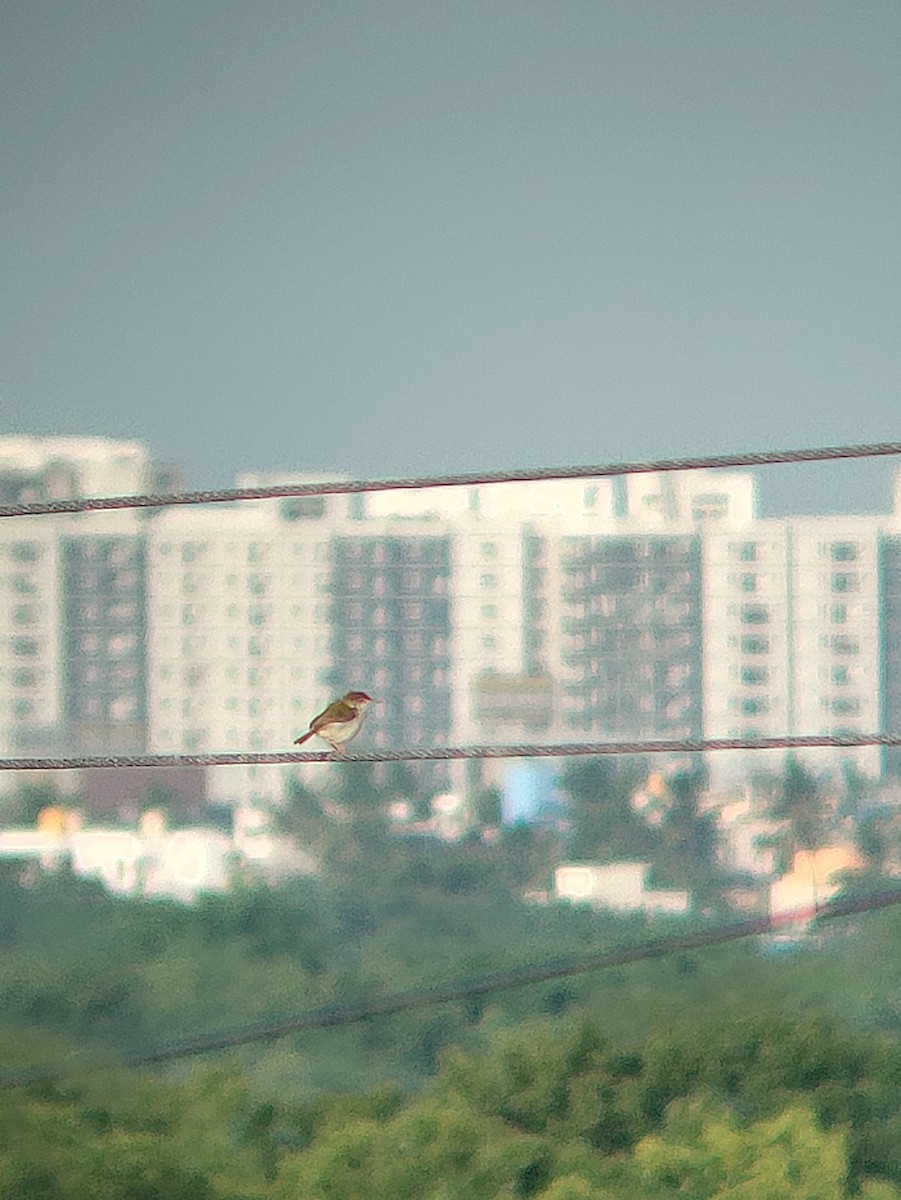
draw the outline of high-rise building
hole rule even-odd
[[[696,471],[621,477],[287,498],[222,505],[16,518],[0,524],[0,749],[4,754],[259,751],[288,749],[316,712],[345,689],[363,688],[379,699],[356,745],[424,747],[446,743],[759,737],[901,729],[901,484],[892,515],[762,519],[756,515],[753,477],[747,472]],[[157,477],[142,446],[94,439],[0,439],[0,492],[8,503],[66,495],[141,492]],[[292,768],[249,765],[210,772],[210,798],[264,804],[279,799]],[[750,752],[710,756],[716,769],[739,774],[778,764],[781,755]],[[870,773],[880,770],[881,754],[869,749],[809,754],[812,766],[851,758]],[[434,767],[421,774],[430,788],[474,782],[483,770]],[[246,475],[242,486],[315,482],[310,476]],[[299,771],[308,784],[324,778],[318,766]]]
[[[104,532],[62,533],[57,544],[61,607],[62,713],[68,744],[75,753],[136,754],[146,749],[147,640],[146,635],[147,600],[146,541],[142,532]],[[96,525],[110,524],[109,516],[104,513]],[[119,527],[125,523],[117,512]]]
[[[4,504],[24,504],[80,497],[127,495],[142,492],[153,483],[153,470],[147,448],[141,442],[85,437],[0,436],[0,501]]]
[[[618,739],[698,737],[702,727],[702,621],[700,605],[700,544],[697,536],[631,536],[564,537],[559,547],[562,651],[557,667],[561,686],[561,722],[566,737]]]
[[[0,524],[0,716],[0,744],[4,753],[49,754],[97,748],[140,749],[143,743],[142,721],[144,600],[137,566],[133,592],[127,596],[110,586],[117,564],[106,562],[103,530],[136,546],[141,522],[133,513],[104,513],[89,517],[54,515],[10,518]],[[49,438],[0,436],[0,498],[4,504],[24,504],[77,497],[140,492],[153,480],[148,450],[138,442],[76,437]],[[86,576],[79,563],[82,545],[97,554],[97,586],[88,597]],[[93,721],[95,735],[87,735]]]

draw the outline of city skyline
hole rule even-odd
[[[4,753],[199,753],[287,749],[326,699],[359,684],[381,699],[359,741],[378,748],[488,742],[753,737],[890,730],[901,724],[901,503],[885,514],[776,519],[758,516],[756,479],[747,471],[708,471],[290,499],[16,518],[0,525],[0,586],[5,634],[0,676]],[[142,491],[156,469],[145,447],[115,442],[32,441],[30,464],[16,440],[0,439],[0,487],[7,498],[40,498],[54,488],[101,488],[105,472],[117,492]],[[212,772],[212,796],[223,801],[247,792],[259,803],[277,802],[287,774],[282,768],[231,767]],[[821,763],[851,758],[876,775],[883,755],[872,748],[815,757]],[[756,770],[760,754],[730,755],[733,774]],[[443,786],[454,771],[428,767],[429,787]]]

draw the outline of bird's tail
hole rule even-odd
[[[314,731],[310,730],[304,734],[299,738],[295,740],[294,745],[301,745],[313,736],[314,736]]]

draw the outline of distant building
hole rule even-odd
[[[142,520],[133,512],[105,512],[82,517],[68,515],[19,517],[3,522],[0,531],[0,721],[0,754],[52,754],[82,749],[81,731],[91,721],[86,709],[103,705],[109,721],[103,728],[122,749],[137,750],[144,742],[139,708],[144,684],[137,676],[130,684],[115,675],[139,667],[144,645],[135,648],[138,657],[107,664],[105,657],[116,653],[109,640],[118,633],[139,632],[145,611],[144,597],[137,586],[132,597],[136,610],[114,631],[110,624],[115,593],[98,582],[89,614],[78,608],[76,572],[63,543],[76,534],[93,543],[105,533],[132,536],[139,532]],[[155,481],[148,450],[141,443],[100,438],[0,436],[0,503],[23,504],[101,495],[128,494],[143,491]],[[89,678],[93,698],[73,721],[73,698]],[[88,625],[97,640],[92,649],[76,644],[80,635],[89,636]]]
[[[595,908],[623,912],[641,912],[674,915],[685,915],[691,908],[691,895],[688,891],[672,890],[651,890],[646,887],[646,878],[651,864],[638,862],[618,862],[609,864],[587,863],[564,863],[556,866],[554,880],[554,899],[590,905]]]
[[[60,596],[62,605],[63,717],[69,747],[74,753],[101,754],[140,754],[146,747],[147,648],[147,600],[146,547],[143,533],[62,536],[59,546]]]
[[[830,846],[813,851],[801,850],[795,854],[791,872],[774,881],[770,886],[769,911],[772,918],[782,917],[797,912],[809,912],[798,924],[802,927],[809,925],[816,907],[828,903],[840,890],[841,885],[834,877],[842,872],[859,869],[863,865],[859,853],[852,846]]]
[[[383,490],[370,495],[298,496],[236,504],[17,518],[0,523],[0,754],[265,751],[288,749],[316,712],[343,690],[361,686],[379,699],[356,745],[404,748],[460,743],[722,737],[753,739],[783,734],[836,734],[901,729],[901,471],[892,514],[760,519],[751,472],[695,471],[456,488]],[[168,485],[140,443],[86,438],[0,438],[0,499],[16,503],[78,495],[123,494]],[[472,794],[508,775],[507,816],[539,806],[542,773],[521,775],[487,761],[416,766],[424,793]],[[314,786],[334,776],[319,766],[232,766],[210,770],[206,795],[214,802],[262,807],[279,802],[292,774]],[[714,789],[762,768],[782,769],[782,750],[709,755]],[[866,747],[798,752],[815,769],[851,761],[872,776],[898,757]],[[312,476],[257,474],[239,479],[246,487],[311,483]]]
[[[293,874],[311,874],[318,869],[313,859],[285,838],[273,838],[260,814],[237,810],[232,835],[207,828],[168,829],[162,813],[147,811],[135,829],[84,827],[77,814],[54,808],[43,812],[35,829],[0,830],[0,858],[13,859],[51,872],[67,862],[76,875],[99,880],[112,894],[144,897],[165,896],[189,904],[204,894],[226,891],[239,876],[249,874],[271,880]]]
[[[146,490],[155,480],[148,449],[142,442],[85,437],[0,436],[0,504],[25,504],[84,497],[134,494]]]
[[[450,537],[410,531],[405,536],[395,533],[335,537],[331,544],[331,603],[329,612],[330,678],[335,694],[358,686],[369,690],[379,699],[367,721],[366,737],[377,746],[423,747],[447,744],[451,740],[452,718],[450,662],[452,566]],[[428,777],[432,790],[446,784],[449,776],[445,763],[425,764],[419,775]]]
[[[503,826],[513,826],[518,824],[551,826],[557,824],[564,818],[566,809],[565,801],[557,787],[557,770],[545,761],[520,760],[507,767],[502,776],[501,788],[501,814]]]

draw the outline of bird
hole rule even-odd
[[[373,698],[363,691],[351,691],[334,701],[311,721],[309,730],[294,742],[295,745],[301,745],[316,734],[331,745],[336,754],[341,754],[343,746],[359,732],[369,707],[373,702]]]

